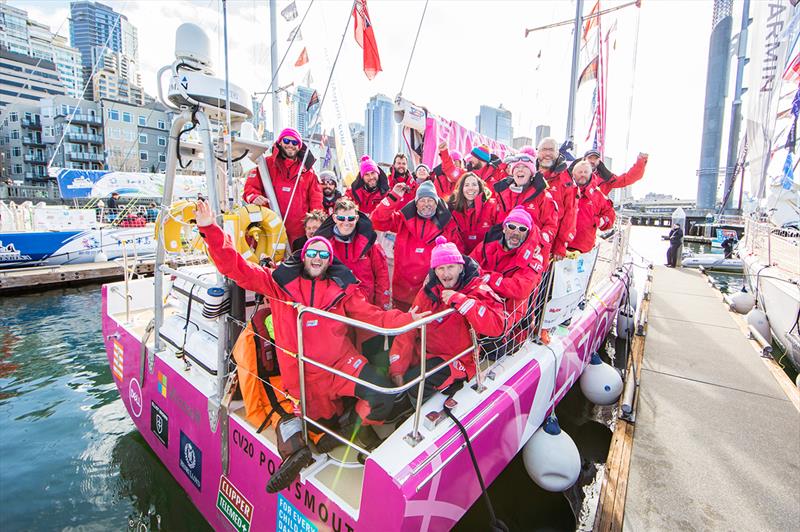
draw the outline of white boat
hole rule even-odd
[[[723,254],[715,253],[694,253],[688,252],[682,258],[681,266],[687,268],[702,268],[710,271],[733,272],[741,272],[743,268],[743,264],[741,258],[730,258],[726,259]]]

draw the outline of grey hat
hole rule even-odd
[[[599,151],[595,149],[590,149],[585,152],[584,157],[594,156],[601,157],[601,155]]]
[[[438,196],[435,189],[433,182],[429,181],[424,181],[426,182],[421,183],[417,189],[415,197],[415,201],[417,201],[424,197],[428,197],[438,201]]]

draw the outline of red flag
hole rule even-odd
[[[300,55],[295,63],[295,67],[299,67],[309,62],[308,54],[307,53],[307,49],[304,47]]]
[[[355,38],[358,44],[363,50],[363,69],[367,77],[371,80],[376,76],[378,72],[382,71],[377,44],[367,8],[367,0],[356,0],[353,13],[355,24],[354,28]]]

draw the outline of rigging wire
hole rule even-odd
[[[633,53],[630,94],[628,115],[629,119],[633,116],[634,98],[634,90],[636,82],[636,74],[638,55],[639,36],[641,12],[641,6],[637,11],[635,29],[634,49]],[[630,162],[630,155],[629,150],[631,131],[632,127],[629,121],[626,135],[625,152],[626,162]]]
[[[430,0],[426,0],[420,20],[417,31],[411,51],[401,86],[399,93],[399,95],[402,95],[403,91],[407,78],[414,55],[420,33],[423,22],[425,17],[429,1]]]

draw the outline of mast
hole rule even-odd
[[[573,37],[573,42],[570,85],[565,141],[573,138],[574,134],[574,124],[575,104],[578,78],[579,58],[579,52],[583,7],[583,0],[576,0],[576,10],[574,22]]]
[[[741,111],[742,97],[745,91],[742,86],[743,82],[744,67],[748,61],[746,57],[746,50],[748,37],[749,13],[750,0],[744,0],[740,30],[737,41],[738,51],[734,98],[731,107],[731,122],[729,136],[724,188],[726,200],[723,206],[723,213],[728,214],[737,213],[741,207],[741,199],[738,209],[732,207],[732,190],[736,176],[738,147],[742,115]],[[742,171],[742,181],[745,175]]]
[[[269,0],[270,16],[270,34],[271,40],[270,53],[272,97],[273,135],[276,137],[281,129],[280,107],[278,89],[276,88],[280,86],[278,76],[278,61],[277,38],[277,4],[276,0]]]

